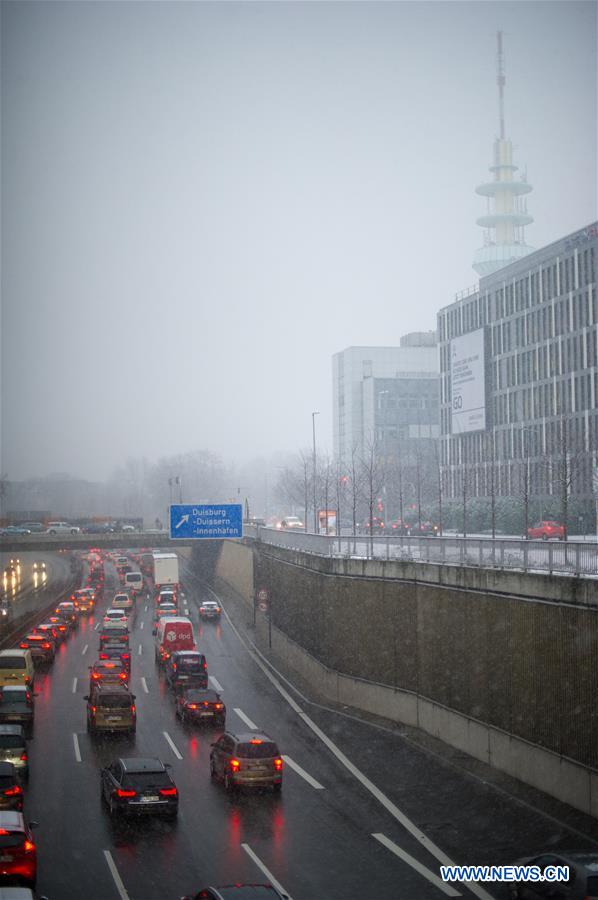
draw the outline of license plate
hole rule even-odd
[[[214,714],[211,712],[200,712],[199,715],[201,717],[210,717]]]
[[[122,721],[122,717],[118,716],[110,716],[112,717],[107,717],[107,721],[112,723],[116,722],[120,722]]]
[[[146,803],[151,802],[155,802],[159,801],[159,797],[157,796],[151,795],[153,796],[145,796],[141,797],[141,802]]]
[[[11,862],[12,862],[14,858],[13,857],[12,855],[0,855],[0,862],[4,863]]]

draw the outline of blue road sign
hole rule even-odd
[[[210,539],[239,538],[243,537],[242,524],[242,504],[219,504],[182,504],[170,506],[170,539]]]

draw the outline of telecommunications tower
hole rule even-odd
[[[535,249],[525,243],[524,227],[534,221],[528,213],[524,196],[532,190],[525,173],[517,180],[514,174],[518,167],[513,164],[513,148],[511,140],[505,137],[504,102],[505,75],[502,31],[497,31],[497,79],[499,102],[499,136],[494,143],[494,163],[489,170],[493,175],[493,180],[478,186],[475,192],[487,198],[487,211],[485,215],[477,219],[477,224],[484,228],[484,246],[476,251],[473,267],[480,276],[485,276],[527,255]]]

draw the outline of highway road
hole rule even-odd
[[[443,885],[438,878],[439,859],[463,863],[503,863],[546,847],[596,849],[591,822],[576,814],[565,821],[567,810],[553,803],[549,811],[534,804],[535,791],[512,797],[508,778],[493,781],[482,766],[462,767],[454,750],[444,753],[416,742],[400,727],[357,719],[348,711],[327,709],[299,696],[249,648],[244,619],[232,604],[220,623],[199,623],[197,604],[210,590],[185,575],[189,613],[198,628],[200,648],[206,655],[213,686],[222,688],[229,730],[244,730],[253,723],[276,739],[286,760],[283,793],[228,794],[209,777],[209,750],[219,730],[181,725],[175,717],[173,700],[154,664],[150,606],[141,601],[132,625],[132,688],[137,697],[138,729],[135,738],[88,736],[86,729],[84,696],[88,688],[88,667],[97,657],[99,616],[118,584],[115,569],[108,563],[104,603],[60,649],[52,667],[38,676],[34,740],[30,744],[31,777],[26,799],[26,816],[39,822],[37,833],[39,869],[38,890],[53,900],[172,900],[209,884],[274,880],[295,900],[425,900],[450,896],[495,898],[507,896],[494,886]],[[180,794],[179,820],[112,821],[100,802],[99,769],[117,756],[157,756],[169,764]]]

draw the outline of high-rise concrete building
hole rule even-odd
[[[404,335],[398,347],[351,347],[333,355],[333,445],[335,457],[347,461],[353,452],[362,453],[370,441],[375,441],[386,454],[396,453],[398,442],[404,443],[438,436],[438,355],[435,331]]]
[[[499,102],[499,134],[494,143],[494,159],[490,170],[494,179],[476,187],[476,193],[487,198],[487,209],[485,215],[477,219],[477,224],[484,228],[484,245],[476,252],[473,267],[480,276],[488,275],[530,253],[534,249],[525,244],[524,227],[533,222],[533,218],[528,215],[526,201],[522,198],[533,189],[527,181],[526,174],[516,179],[515,174],[518,168],[513,162],[513,148],[511,140],[506,137],[504,109],[504,98],[505,76],[502,31],[497,33],[497,79]]]
[[[520,496],[526,485],[535,496],[577,496],[591,507],[593,476],[598,467],[598,223],[594,223],[481,279],[479,289],[439,311],[441,460],[447,496],[460,497],[464,487],[469,495],[488,496],[491,489],[504,496]]]

